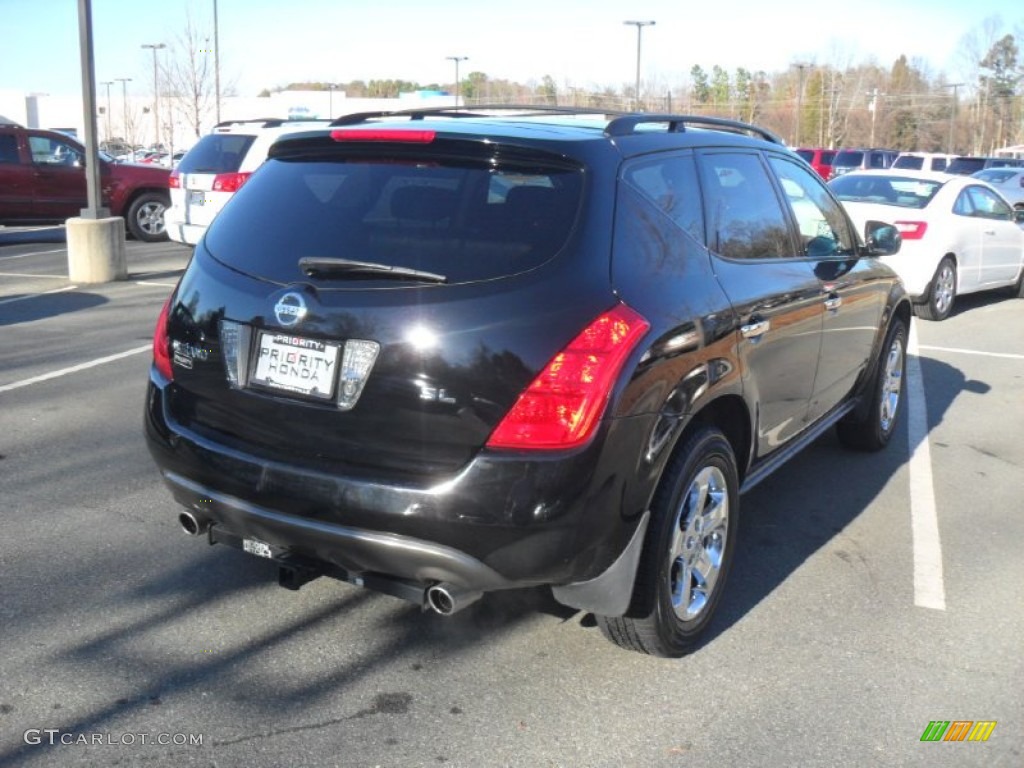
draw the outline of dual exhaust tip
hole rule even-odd
[[[424,608],[443,616],[451,616],[479,600],[482,596],[482,592],[462,588],[447,582],[442,582],[429,586],[424,592]],[[210,529],[210,522],[207,518],[197,516],[190,511],[181,511],[178,517],[179,524],[184,532],[191,536],[199,536],[204,534]]]

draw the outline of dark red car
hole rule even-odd
[[[83,146],[72,137],[53,131],[25,128],[17,124],[0,122],[0,223],[51,222],[78,216],[87,201]],[[117,163],[101,152],[101,184],[103,205],[109,208],[112,215],[125,217],[128,232],[136,239],[149,242],[167,239],[163,214],[169,205],[168,179],[171,172],[167,168]]]
[[[818,148],[800,148],[795,150],[797,154],[807,162],[822,178],[827,180],[830,176],[833,160],[838,150]]]

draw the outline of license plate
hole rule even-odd
[[[244,551],[254,555],[266,558],[272,558],[273,554],[270,545],[261,541],[252,539],[243,539],[243,547]]]
[[[188,190],[187,195],[187,204],[193,206],[201,206],[205,205],[205,191],[201,190]]]
[[[279,333],[261,332],[255,371],[250,383],[267,388],[326,400],[333,398],[340,345]]]

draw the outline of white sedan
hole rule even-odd
[[[976,172],[970,176],[986,182],[999,191],[1008,202],[1017,209],[1024,208],[1024,168],[999,167],[986,169]]]
[[[1013,286],[1018,297],[1024,297],[1024,210],[1017,211],[991,186],[976,178],[891,170],[848,173],[829,182],[829,186],[844,205],[860,231],[872,220],[895,224],[904,241],[897,254],[880,258],[899,274],[914,302],[915,314],[928,320],[944,320],[950,313],[957,295],[1006,286]]]

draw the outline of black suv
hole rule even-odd
[[[348,116],[315,133],[284,139],[214,221],[157,322],[145,417],[149,448],[182,510],[183,529],[279,562],[281,584],[293,588],[324,574],[405,598],[441,614],[452,614],[490,591],[547,585],[560,603],[595,614],[606,636],[623,647],[670,657],[691,651],[719,601],[736,541],[740,495],[835,424],[845,444],[875,450],[887,444],[899,414],[910,306],[897,276],[871,256],[899,250],[894,227],[869,222],[864,242],[816,173],[771,134],[752,125],[703,117],[631,114],[604,116],[489,108]]]

